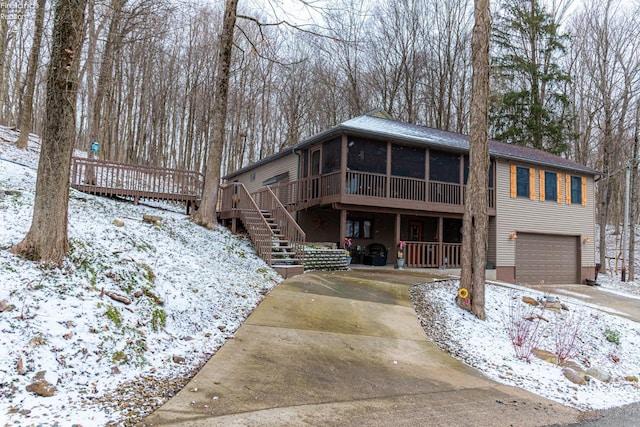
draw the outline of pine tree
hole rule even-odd
[[[558,154],[566,152],[569,140],[574,137],[571,131],[572,117],[569,107],[569,101],[563,89],[570,83],[570,77],[557,61],[560,54],[565,52],[564,43],[567,39],[567,35],[560,33],[558,21],[540,5],[539,0],[506,0],[501,11],[496,18],[492,35],[493,53],[491,68],[492,76],[492,92],[490,112],[491,135],[496,139],[515,144],[529,146]]]

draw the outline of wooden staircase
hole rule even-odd
[[[289,212],[285,208],[269,187],[265,188],[251,195],[243,184],[235,183],[223,188],[220,197],[222,204],[232,206],[232,210],[225,210],[222,219],[232,219],[232,231],[236,230],[236,220],[240,220],[254,244],[259,255],[284,278],[290,277],[304,272],[304,249],[306,236]]]
[[[272,216],[270,212],[266,210],[260,210],[264,219],[269,226],[272,233],[271,262],[271,266],[276,269],[279,269],[298,266],[303,266],[303,259],[298,256],[296,246],[292,245],[279,227],[276,220]]]

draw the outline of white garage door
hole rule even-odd
[[[539,284],[542,280],[548,284],[558,284],[579,283],[580,271],[580,253],[579,238],[575,236],[565,236],[523,233],[518,232],[518,237],[516,241],[516,268],[515,277],[517,283]]]

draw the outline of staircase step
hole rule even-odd
[[[271,261],[272,266],[277,265],[303,265],[302,260],[292,258],[288,259],[272,259],[272,263]]]

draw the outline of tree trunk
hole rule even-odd
[[[488,173],[489,169],[488,136],[489,74],[489,38],[491,27],[489,5],[489,0],[474,0],[475,10],[475,21],[472,38],[472,90],[471,88],[469,175],[468,179],[463,220],[463,240],[462,269],[460,287],[468,291],[468,297],[458,296],[458,303],[461,308],[468,310],[481,319],[485,319],[485,292],[486,259],[488,235]]]
[[[631,163],[631,215],[629,239],[629,252],[628,256],[629,262],[629,281],[635,281],[635,247],[636,229],[638,214],[638,172],[639,160],[640,114],[640,101],[639,99],[636,110],[635,132],[632,158]]]
[[[34,25],[34,36],[27,68],[26,83],[26,90],[22,102],[22,107],[19,119],[19,124],[20,133],[15,145],[19,148],[27,148],[29,135],[31,131],[32,116],[33,110],[33,99],[42,38],[43,34],[43,28],[46,0],[38,0]]]
[[[86,0],[60,0],[56,3],[50,62],[47,77],[47,88],[46,111],[37,177],[33,216],[30,230],[22,241],[12,248],[13,252],[28,259],[42,261],[59,265],[68,252],[67,224],[68,220],[67,212],[69,189],[70,165],[75,135],[75,112],[78,66],[84,33],[83,28],[83,17]]]
[[[227,104],[233,43],[233,36],[236,19],[238,0],[226,0],[225,10],[219,50],[218,69],[216,80],[215,96],[213,108],[213,132],[206,167],[205,180],[202,200],[198,210],[194,213],[194,222],[211,229],[217,226],[216,204],[217,204],[222,155],[225,138],[225,126],[227,111]]]
[[[8,0],[0,0],[0,11],[8,11],[6,12],[0,12],[0,123],[4,123],[4,113],[3,115],[5,98],[8,84],[5,78],[8,57],[7,53],[8,47],[8,12],[10,4]]]

